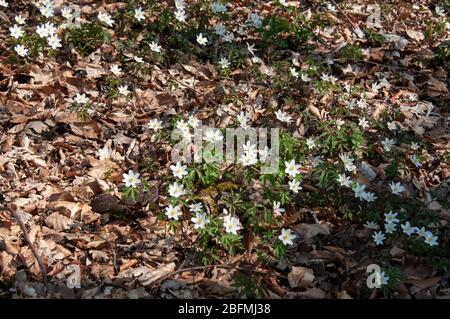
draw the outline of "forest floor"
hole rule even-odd
[[[148,1],[50,1],[0,0],[0,283],[0,298],[406,298],[450,298],[450,133],[449,129],[450,1],[376,1],[362,0],[328,1]],[[279,143],[257,148],[256,139],[237,145],[246,151],[233,162],[208,162],[204,159],[195,164],[188,158],[197,151],[198,144],[188,143],[183,158],[175,159],[173,131],[189,138],[201,121],[204,143],[221,143],[228,127],[250,132],[252,128],[278,128]],[[261,173],[267,159],[279,159],[275,172]]]

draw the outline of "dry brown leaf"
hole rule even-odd
[[[315,277],[312,269],[303,267],[293,267],[291,271],[288,275],[288,279],[289,283],[292,288],[305,288],[311,285]]]
[[[26,129],[31,129],[35,131],[35,132],[39,134],[48,129],[48,126],[41,121],[32,121],[27,124]]]
[[[324,115],[324,113],[322,112],[316,107],[310,104],[309,104],[307,108],[308,108],[313,115],[320,119],[322,119]]]
[[[0,273],[1,277],[7,278],[11,278],[15,273],[16,269],[15,268],[12,264],[13,254],[9,254],[5,251],[1,251],[3,252],[0,252]]]
[[[68,215],[70,214],[70,217],[73,218],[77,216],[82,213],[86,213],[91,211],[91,207],[88,205],[84,203],[60,200],[58,201],[50,202],[48,203],[48,207],[50,210],[65,213]]]
[[[323,299],[326,297],[326,293],[320,289],[315,287],[307,290],[303,292],[289,292],[284,296],[287,298],[293,298],[312,299]]]
[[[374,171],[374,167],[365,161],[362,161],[360,164],[360,170],[361,172],[364,176],[366,178],[370,181],[372,181],[376,178],[377,174],[375,170]]]
[[[48,216],[45,220],[46,225],[54,229],[54,230],[61,231],[68,229],[72,223],[70,219],[63,215],[57,212],[55,212]]]
[[[409,29],[407,29],[406,32],[409,37],[417,41],[421,41],[425,38],[423,33],[422,32]]]
[[[88,138],[93,139],[97,139],[101,137],[101,133],[102,131],[99,125],[93,120],[90,121],[86,123],[83,123],[69,124],[71,129],[72,130],[74,134]]]
[[[324,235],[328,235],[330,234],[329,227],[327,224],[309,224],[303,223],[292,227],[298,234],[300,234],[305,241],[308,241],[316,236],[320,234]]]
[[[97,64],[84,62],[85,61],[78,61],[77,67],[85,70],[87,78],[92,79],[94,79],[102,76],[108,73],[102,66]]]
[[[430,288],[438,284],[439,282],[442,278],[441,276],[437,276],[433,277],[419,280],[407,280],[407,282],[413,285],[419,289],[423,289]]]
[[[97,195],[92,199],[92,200],[90,204],[92,208],[92,212],[93,211],[97,213],[116,213],[125,211],[125,206],[121,204],[118,198],[109,194],[105,193]]]
[[[336,295],[337,299],[352,299],[354,298],[350,295],[344,290],[339,292]]]
[[[160,267],[156,269],[151,269],[147,267],[139,267],[134,273],[134,275],[139,277],[138,278],[139,282],[144,286],[148,286],[155,282],[166,275],[174,271],[175,271],[175,263],[171,263],[167,264]]]

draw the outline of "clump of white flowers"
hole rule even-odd
[[[211,128],[207,128],[204,132],[203,138],[206,142],[214,144],[215,143],[224,141],[223,140],[223,136],[220,130],[219,129]]]
[[[397,226],[399,225],[400,221],[398,217],[399,213],[390,211],[390,212],[384,214],[384,224],[385,234],[381,231],[374,232],[372,236],[374,243],[378,246],[383,245],[386,238],[386,234],[392,234],[399,230]],[[407,221],[400,225],[400,227],[402,232],[409,237],[413,236],[417,236],[423,239],[424,243],[432,247],[438,245],[438,237],[431,232],[426,230],[425,227],[419,228],[411,225],[410,221]],[[378,230],[380,226],[374,222],[367,222],[364,226],[369,229]]]
[[[166,194],[159,197],[163,203],[162,215],[170,227],[178,224],[184,232],[186,224],[196,230],[194,237],[207,246],[216,243],[223,246],[240,244],[241,221],[265,241],[273,243],[282,253],[297,237],[287,224],[284,213],[295,210],[304,175],[330,200],[337,192],[326,193],[333,185],[328,184],[330,175],[341,196],[349,196],[362,211],[368,206],[367,216],[371,216],[379,207],[397,207],[413,189],[406,177],[415,173],[433,159],[433,164],[439,160],[428,153],[432,148],[410,124],[412,117],[400,115],[396,108],[419,117],[436,115],[433,104],[420,101],[417,93],[398,94],[399,103],[390,103],[389,95],[393,93],[389,79],[397,81],[393,72],[379,72],[365,80],[355,80],[366,74],[361,63],[341,67],[340,52],[316,52],[318,59],[305,57],[303,49],[291,51],[291,62],[287,62],[278,40],[288,43],[292,32],[282,32],[283,40],[269,30],[272,23],[278,23],[264,4],[250,5],[242,19],[237,19],[234,2],[222,0],[207,1],[199,7],[191,1],[172,0],[167,25],[149,30],[146,25],[158,20],[158,13],[166,14],[167,6],[151,8],[146,1],[135,1],[143,6],[125,7],[127,20],[116,21],[125,12],[113,12],[112,6],[92,12],[78,5],[65,5],[53,0],[35,0],[33,11],[6,14],[11,21],[6,28],[15,62],[25,63],[31,57],[37,57],[39,63],[50,61],[69,39],[75,48],[86,53],[72,38],[80,30],[98,38],[99,43],[112,37],[119,41],[108,46],[97,45],[94,53],[87,56],[74,68],[87,69],[82,76],[92,84],[100,77],[108,93],[106,100],[89,85],[85,92],[72,94],[65,100],[74,108],[92,116],[95,105],[100,110],[116,111],[103,106],[115,98],[122,103],[125,115],[141,103],[140,92],[159,94],[167,86],[168,95],[179,105],[162,110],[143,107],[144,111],[154,112],[143,126],[146,130],[139,142],[142,147],[148,139],[168,153],[171,148],[167,134],[173,118],[184,117],[175,123],[176,132],[187,139],[193,137],[204,119],[220,128],[206,128],[199,139],[209,147],[197,147],[197,143],[183,145],[191,154],[201,152],[206,164],[189,166],[186,158],[168,160],[159,155],[149,162],[149,167],[160,160],[169,179],[163,184]],[[431,247],[439,246],[439,239],[431,227],[406,218],[401,211],[392,211],[388,208],[379,213],[383,216],[363,224],[370,245],[380,247],[399,237]],[[279,153],[271,140],[271,148],[260,149],[262,140],[239,141],[239,165],[209,164],[205,154],[216,156],[220,147],[224,146],[224,131],[229,123],[250,134],[254,126],[267,123],[281,127],[282,134],[291,134],[293,141],[283,138]],[[122,171],[122,183],[118,180],[124,198],[136,200],[140,191],[147,190],[149,185],[137,170]],[[185,56],[187,61],[198,53],[201,63],[208,60],[214,63],[214,72],[203,72],[187,75],[195,67],[173,68],[170,64],[183,53],[186,44],[189,49]],[[282,15],[289,27],[297,19],[298,1],[275,0],[274,15]],[[123,158],[111,148],[114,138],[98,148],[94,155],[104,164],[120,164]],[[312,125],[305,113],[304,92],[311,92],[311,104],[318,101],[316,92],[325,97],[317,103],[331,102],[318,113],[308,107],[317,117]],[[236,205],[217,217],[217,207],[222,207],[229,186],[239,201],[254,201],[254,206]],[[271,174],[255,173],[272,155],[280,154],[281,170]],[[330,40],[336,27],[320,30],[309,8],[302,17]],[[385,178],[382,170],[393,161],[402,164],[398,176]],[[445,19],[448,9],[436,5],[431,19],[449,24]],[[361,21],[349,39],[359,41],[369,36]],[[206,199],[203,192],[210,189],[219,190],[215,209]],[[204,90],[200,78],[220,80],[220,87]],[[377,272],[377,281],[381,286],[389,283],[391,272]],[[387,42],[393,42],[396,47],[407,40],[398,35],[383,35]],[[336,4],[324,3],[319,10],[342,11]],[[211,119],[209,105],[221,106],[213,109],[221,120]],[[411,134],[403,136],[406,129],[416,133],[416,142],[409,142]],[[15,1],[0,0],[0,8],[6,8]],[[380,196],[387,205],[370,205]],[[128,39],[122,33],[132,29],[133,36]],[[360,50],[365,59],[370,52],[369,48]],[[271,227],[251,228],[257,222]],[[120,29],[120,40],[110,28]],[[373,142],[375,133],[375,148],[363,148]],[[376,194],[369,190],[382,189],[384,193]],[[186,88],[194,92],[183,97]],[[194,19],[203,13],[207,19]],[[304,203],[309,206],[309,196],[305,196]],[[179,38],[188,34],[189,42]],[[371,164],[379,166],[370,173]],[[29,12],[37,12],[37,17],[29,16]],[[272,41],[267,52],[266,40]],[[204,103],[199,110],[200,95]],[[268,103],[273,98],[281,103]],[[173,48],[177,40],[181,48]],[[305,182],[305,189],[314,189]],[[136,149],[129,145],[133,156]],[[95,27],[93,32],[84,25]],[[198,25],[205,20],[209,25]],[[57,58],[59,63],[65,54]]]
[[[37,25],[36,32],[41,38],[47,38],[51,36],[56,34],[57,30],[57,29],[54,24],[50,22],[46,22],[45,24],[42,24],[38,26]]]
[[[40,12],[45,18],[50,18],[54,16],[54,6],[53,1],[44,0],[40,0],[37,5]]]

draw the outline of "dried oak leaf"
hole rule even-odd
[[[0,253],[0,276],[4,278],[10,278],[14,275],[16,271],[15,267],[12,262],[14,256],[12,254],[8,254],[5,250]]]
[[[92,139],[97,139],[101,137],[102,130],[98,124],[94,120],[90,120],[92,121],[82,123],[70,124],[69,124],[72,131],[75,135],[81,136]]]
[[[139,282],[144,286],[148,286],[170,273],[174,271],[175,271],[176,264],[172,262],[170,263],[162,266],[156,269],[152,269],[148,267],[139,267],[133,270],[132,272],[133,276],[138,277]]]
[[[425,278],[427,279],[413,280],[407,280],[407,283],[409,283],[413,285],[414,286],[413,290],[418,291],[424,289],[430,288],[438,284],[439,282],[442,278],[441,276],[434,276],[436,277]]]
[[[121,204],[118,198],[112,195],[105,193],[104,194],[100,194],[95,196],[92,200],[90,204],[92,208],[92,211],[98,213],[102,214],[107,213],[121,213],[125,211],[125,206]]]
[[[311,285],[315,277],[312,269],[304,267],[293,267],[291,271],[288,275],[288,279],[289,283],[292,288],[305,288]]]
[[[422,32],[409,29],[407,29],[406,32],[407,35],[411,38],[417,41],[421,41],[424,40],[424,34]]]
[[[372,181],[376,178],[377,174],[373,166],[366,162],[367,161],[362,161],[360,164],[360,170],[361,172],[364,176],[366,178],[370,181]]]
[[[324,235],[328,235],[330,234],[329,227],[327,224],[308,224],[302,223],[292,227],[296,232],[302,236],[305,241],[309,241],[310,240],[314,237],[320,234]]]
[[[45,220],[45,224],[50,227],[57,231],[62,231],[67,229],[70,227],[71,221],[69,218],[57,212],[55,212],[48,216]]]
[[[344,290],[339,292],[336,295],[337,299],[352,299],[354,298],[350,295]]]
[[[326,297],[326,293],[320,289],[315,287],[307,290],[303,292],[289,292],[284,296],[287,298],[293,298],[312,299],[323,299]]]

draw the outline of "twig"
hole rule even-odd
[[[93,235],[98,237],[108,243],[113,256],[113,262],[114,272],[116,276],[120,271],[120,268],[117,263],[117,256],[114,247],[113,243],[109,240],[104,237],[94,233],[92,233]]]
[[[46,268],[39,255],[38,252],[33,244],[30,239],[28,233],[26,226],[23,221],[21,216],[17,213],[17,207],[14,205],[10,205],[9,207],[5,207],[0,205],[0,210],[8,210],[11,214],[18,222],[26,242],[28,246],[31,250],[39,266],[41,274],[43,278],[44,286],[44,292],[46,296],[48,291],[49,291],[48,282],[47,272]]]

